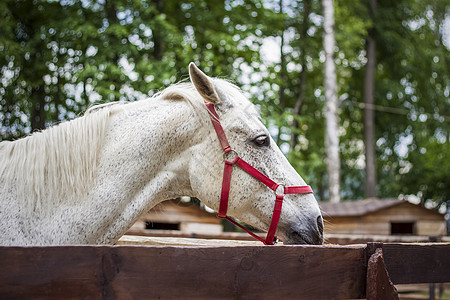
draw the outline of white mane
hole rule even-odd
[[[70,195],[80,196],[86,192],[92,182],[96,169],[97,155],[102,144],[106,126],[110,115],[114,110],[114,105],[87,115],[49,128],[13,142],[5,141],[0,143],[0,180],[4,188],[11,187],[17,187],[18,198],[24,201],[26,211],[31,212],[35,210],[39,212],[44,202],[44,198],[51,199],[57,199],[61,202]],[[58,204],[45,202],[46,205]]]
[[[88,191],[95,178],[98,154],[102,146],[109,118],[112,114],[127,108],[124,102],[117,102],[93,106],[86,111],[85,115],[68,122],[65,122],[29,136],[12,142],[8,141],[0,142],[0,188],[6,189],[10,188],[16,189],[19,202],[23,202],[25,211],[29,213],[35,211],[44,212],[66,200],[81,197]],[[200,96],[191,83],[177,83],[154,95],[151,99],[157,98],[175,101],[188,101],[198,115],[199,120],[209,121],[208,113]],[[223,80],[214,80],[223,90],[232,95],[239,93],[238,88]],[[138,105],[150,99],[146,99],[133,104]],[[42,209],[45,205],[46,209]]]

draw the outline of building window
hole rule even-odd
[[[391,222],[391,234],[394,235],[411,235],[415,234],[415,222]]]
[[[154,230],[180,230],[180,224],[178,223],[163,223],[147,221],[145,223],[145,229]]]

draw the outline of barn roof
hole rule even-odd
[[[406,203],[406,201],[398,199],[380,199],[370,198],[370,199],[354,201],[346,201],[337,203],[325,202],[318,202],[324,216],[335,217],[361,216],[403,203]]]

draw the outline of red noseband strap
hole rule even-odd
[[[224,157],[225,161],[223,178],[218,217],[227,219],[235,225],[241,228],[255,238],[267,245],[273,245],[277,240],[275,234],[281,214],[284,194],[299,194],[313,193],[313,192],[310,186],[291,186],[285,187],[275,182],[249,164],[241,158],[238,155],[231,147],[228,141],[213,104],[205,102],[210,114],[210,117],[220,143],[224,151]],[[274,191],[276,198],[274,206],[272,218],[266,238],[265,240],[253,233],[229,217],[227,215],[227,210],[229,197],[231,178],[234,163],[246,172]],[[283,187],[283,191],[278,191],[280,186]]]

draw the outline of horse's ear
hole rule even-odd
[[[214,104],[219,104],[219,98],[214,87],[212,80],[199,69],[192,61],[189,65],[189,72],[191,81],[194,85],[196,89],[199,93],[205,100]]]

